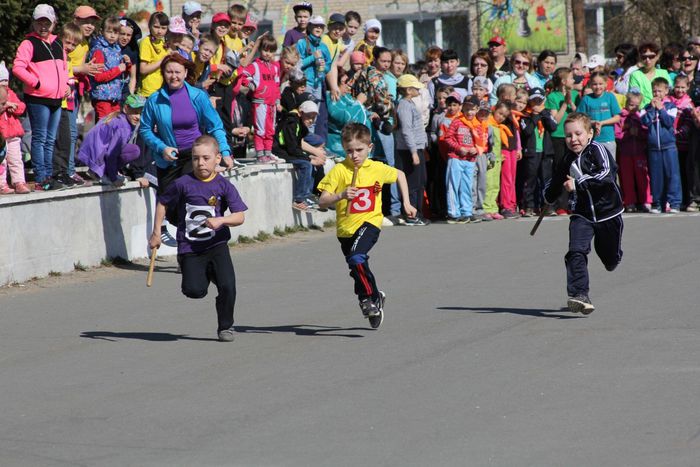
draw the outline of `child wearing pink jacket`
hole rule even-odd
[[[0,194],[9,194],[13,193],[24,194],[31,192],[25,181],[24,166],[21,151],[21,138],[25,133],[19,118],[25,111],[27,107],[9,87],[9,73],[3,60],[0,64],[0,133],[6,141],[6,157],[0,168]],[[8,170],[12,183],[12,187],[7,184],[7,174]]]
[[[35,191],[43,191],[60,188],[62,186],[52,178],[53,172],[52,163],[56,137],[61,114],[61,104],[68,91],[68,74],[65,53],[61,41],[52,33],[56,23],[56,16],[52,6],[45,4],[38,4],[33,11],[32,30],[19,45],[14,61],[13,75],[23,83],[25,101],[32,130],[31,149],[32,163],[36,178]]]
[[[243,76],[240,84],[251,89],[252,94],[253,112],[255,116],[254,123],[254,145],[259,163],[272,163],[279,161],[272,153],[273,139],[275,134],[276,112],[280,99],[280,81],[281,71],[279,62],[273,61],[277,46],[276,40],[271,36],[263,36],[260,41],[260,57],[249,65],[239,69],[239,76]]]
[[[646,212],[650,209],[652,200],[650,190],[649,175],[647,155],[647,141],[648,131],[641,121],[640,105],[642,100],[642,95],[638,88],[631,88],[626,97],[626,106],[621,112],[619,121],[614,126],[615,135],[618,151],[617,162],[625,212]]]

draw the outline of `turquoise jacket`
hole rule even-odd
[[[139,133],[150,151],[157,166],[163,169],[174,166],[176,162],[164,160],[162,152],[167,147],[177,147],[172,125],[172,116],[169,96],[165,85],[147,99],[141,118]],[[219,143],[220,151],[223,156],[230,156],[231,152],[226,137],[222,122],[218,114],[211,104],[207,92],[185,83],[186,88],[193,106],[197,115],[200,128],[203,134],[208,134],[214,137]]]
[[[329,92],[326,92],[326,99],[328,114],[328,132],[326,146],[327,150],[337,156],[344,157],[345,153],[342,146],[341,139],[342,128],[348,123],[355,122],[360,123],[368,127],[372,132],[372,126],[364,106],[357,101],[349,94],[345,94],[340,97],[338,101],[332,100]]]

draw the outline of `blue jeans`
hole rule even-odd
[[[454,158],[448,159],[446,179],[448,215],[453,218],[466,217],[472,216],[473,212],[473,205],[472,188],[476,165],[474,161],[461,160]]]
[[[57,132],[61,114],[61,106],[51,107],[46,105],[33,103],[27,103],[27,109],[32,130],[31,147],[31,158],[36,180],[38,182],[43,182],[48,178],[52,176],[52,168],[53,154]]]
[[[387,164],[393,167],[396,167],[395,158],[395,151],[394,138],[393,134],[386,135],[377,131],[376,135],[381,143],[383,152],[386,159]],[[396,183],[391,184],[390,193],[391,197],[390,208],[390,214],[395,216],[401,214],[401,203],[398,191],[398,185]]]
[[[657,207],[663,211],[667,200],[672,209],[680,209],[682,199],[680,177],[680,171],[677,148],[672,147],[667,149],[658,150],[649,148],[648,163],[652,201],[653,206]]]
[[[311,196],[312,192],[314,179],[312,173],[313,168],[311,164],[308,160],[293,160],[292,163],[295,169],[296,175],[296,183],[294,184],[293,197],[294,202],[303,202]]]
[[[75,107],[73,111],[69,113],[70,121],[70,134],[71,140],[69,156],[68,163],[68,175],[71,176],[75,174],[75,150],[78,133],[77,124],[77,118],[79,110],[79,100],[76,96],[75,103]],[[77,97],[77,90],[76,95]]]

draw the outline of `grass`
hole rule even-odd
[[[63,274],[60,272],[54,271],[50,271],[48,275],[50,276],[48,277],[59,277]]]
[[[323,225],[324,228],[330,228],[335,226],[336,224],[336,223],[335,219],[329,219],[324,222]]]
[[[111,258],[106,257],[101,260],[100,265],[103,267],[109,267],[113,266],[113,262],[112,258]]]
[[[77,271],[86,271],[89,269],[79,261],[76,263],[74,263],[74,269]]]
[[[281,237],[284,237],[289,234],[287,234],[284,228],[279,227],[275,227],[273,231],[273,235]]]
[[[256,237],[254,237],[255,240],[259,242],[263,242],[269,240],[272,236],[272,235],[268,233],[263,231],[259,231]]]
[[[240,244],[250,244],[255,242],[255,239],[247,236],[239,236],[237,242]]]

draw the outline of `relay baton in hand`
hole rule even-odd
[[[157,249],[153,248],[151,253],[149,266],[146,283],[147,287],[152,287],[154,269],[157,251]]]
[[[359,167],[354,167],[353,171],[353,175],[351,183],[351,187],[354,188],[356,187],[357,177],[359,171]],[[348,202],[346,210],[346,215],[350,215],[350,209],[352,201],[353,200],[348,200]]]

